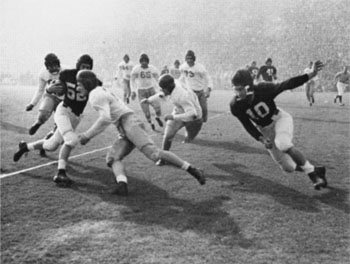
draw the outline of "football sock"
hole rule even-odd
[[[306,161],[304,165],[299,167],[306,173],[307,174],[308,174],[314,171],[314,166],[309,163],[311,162],[307,161]]]
[[[116,181],[118,182],[122,182],[127,183],[127,177],[124,175],[120,175],[122,174],[116,176]]]
[[[63,159],[59,159],[58,162],[58,170],[62,169],[65,170],[66,168],[67,162]]]

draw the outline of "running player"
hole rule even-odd
[[[267,82],[254,85],[253,80],[248,70],[238,70],[232,78],[232,84],[236,94],[230,104],[231,113],[238,118],[250,135],[258,141],[263,143],[276,163],[278,163],[284,171],[289,172],[300,170],[306,173],[314,184],[314,188],[318,190],[327,186],[327,181],[325,175],[326,167],[316,167],[309,162],[300,151],[296,149],[292,142],[293,136],[293,119],[291,115],[276,105],[274,100],[276,96],[284,91],[298,87],[314,77],[324,66],[322,62],[316,61],[313,65],[312,71],[308,74],[301,75],[287,80],[278,84]]]
[[[131,93],[130,82],[131,73],[133,66],[134,68],[134,63],[130,61],[130,58],[128,54],[125,54],[123,58],[123,61],[118,64],[118,70],[117,75],[119,79],[122,83],[121,82],[123,89],[123,94],[124,102],[128,104],[129,104],[130,100]]]
[[[265,63],[265,65],[261,66],[258,73],[257,77],[258,81],[269,82],[275,82],[273,81],[277,80],[277,69],[272,64],[272,59],[270,58],[268,58]],[[261,80],[260,78],[261,75]]]
[[[207,71],[203,65],[195,62],[196,58],[194,52],[190,50],[186,52],[185,61],[180,67],[181,73],[180,81],[184,83],[186,87],[193,90],[197,94],[202,110],[203,118],[202,116],[203,122],[207,122],[208,118],[208,112],[207,99],[210,95],[213,85],[212,80]]]
[[[134,67],[131,73],[131,79],[132,99],[136,99],[136,90],[137,90],[139,102],[142,110],[148,122],[153,130],[155,130],[155,126],[152,121],[151,117],[150,106],[146,103],[142,103],[142,100],[156,94],[156,89],[159,76],[158,70],[154,66],[149,64],[150,60],[147,54],[141,54],[141,55],[139,60],[140,64]],[[158,102],[152,105],[153,109],[154,108],[156,116],[156,120],[159,126],[163,128],[163,123],[161,119],[161,108]]]
[[[334,99],[334,103],[336,103],[338,98],[339,100],[339,104],[340,106],[344,106],[342,99],[344,92],[349,84],[350,75],[348,71],[348,66],[344,66],[344,67],[343,71],[336,73],[335,77],[334,78],[337,83],[336,82],[337,91],[337,95]]]

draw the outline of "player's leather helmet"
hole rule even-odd
[[[90,70],[81,70],[77,73],[76,80],[77,78],[77,82],[81,82],[86,90],[90,91],[97,87],[101,83],[97,78],[95,74],[95,73]]]
[[[185,60],[187,58],[192,58],[194,62],[196,59],[195,54],[192,50],[188,50],[185,56]]]
[[[148,55],[144,53],[143,52],[140,56],[139,62],[142,63],[140,62],[146,60],[148,64],[150,60],[149,59]]]
[[[171,91],[170,92],[174,89],[175,85],[175,81],[173,77],[169,74],[165,74],[161,76],[159,80],[159,85],[162,89],[166,89]]]
[[[123,58],[125,60],[130,60],[130,58],[128,54],[125,54]]]
[[[50,67],[57,65],[60,67],[60,61],[57,56],[53,53],[50,53],[46,55],[44,59],[45,61],[44,63],[47,68]]]
[[[234,75],[231,80],[232,85],[235,86],[244,86],[244,87],[248,85],[250,88],[253,84],[253,80],[251,75],[249,71],[245,69],[239,69]]]
[[[83,64],[87,64],[91,66],[91,69],[93,69],[93,60],[91,56],[87,54],[83,54],[85,55],[80,56],[76,64],[76,69],[79,70],[81,65]]]

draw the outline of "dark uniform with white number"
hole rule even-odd
[[[278,84],[272,83],[260,83],[251,87],[251,91],[248,93],[246,98],[242,99],[236,96],[233,99],[230,104],[231,113],[239,119],[249,134],[257,140],[262,135],[273,140],[273,148],[269,151],[275,161],[279,163],[282,168],[287,171],[294,170],[295,166],[294,161],[284,152],[293,147],[292,138],[293,140],[293,121],[292,116],[279,107],[277,107],[274,101],[275,97],[284,91],[296,88],[308,81],[308,74],[295,77]]]

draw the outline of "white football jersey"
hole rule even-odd
[[[158,69],[154,66],[149,64],[147,68],[142,68],[141,65],[136,65],[133,69],[131,73],[131,78],[132,84],[131,82],[132,88],[133,90],[140,89],[147,89],[153,87],[158,87],[157,80],[158,82],[159,73]],[[136,83],[136,87],[134,87],[134,80]]]
[[[176,80],[175,83],[175,87],[172,92],[167,98],[175,106],[172,113],[173,117],[174,115],[174,120],[180,120],[186,122],[196,120],[202,118],[202,110],[199,102],[198,97],[193,91],[184,87],[180,82]],[[153,102],[165,97],[164,96],[164,93],[162,92],[148,98],[148,102]]]
[[[134,66],[134,63],[130,61],[127,63],[124,61],[123,61],[118,64],[118,77],[122,79],[129,80],[130,80],[132,70]]]
[[[175,79],[179,79],[181,75],[181,71],[180,68],[177,68],[174,67],[170,68],[170,73],[174,78]]]
[[[202,64],[196,63],[191,67],[185,62],[180,66],[181,74],[180,80],[186,85],[186,87],[191,89],[195,91],[207,90],[208,87],[211,86],[210,82],[210,78],[205,68]]]
[[[119,124],[120,118],[124,115],[128,113],[133,113],[134,111],[127,106],[119,97],[112,93],[110,89],[103,87],[97,87],[91,91],[89,95],[89,101],[91,105],[99,114],[99,118],[97,121],[85,134],[90,138],[102,132],[106,127],[105,122],[109,122],[116,125],[118,128]]]
[[[52,74],[45,68],[47,67],[43,67],[39,72],[38,76],[39,80],[38,88],[33,96],[31,102],[29,103],[35,106],[40,100],[45,91],[45,88],[53,81],[58,80],[59,76],[59,72],[56,74]],[[61,67],[60,70],[61,72],[63,69],[63,67]]]

